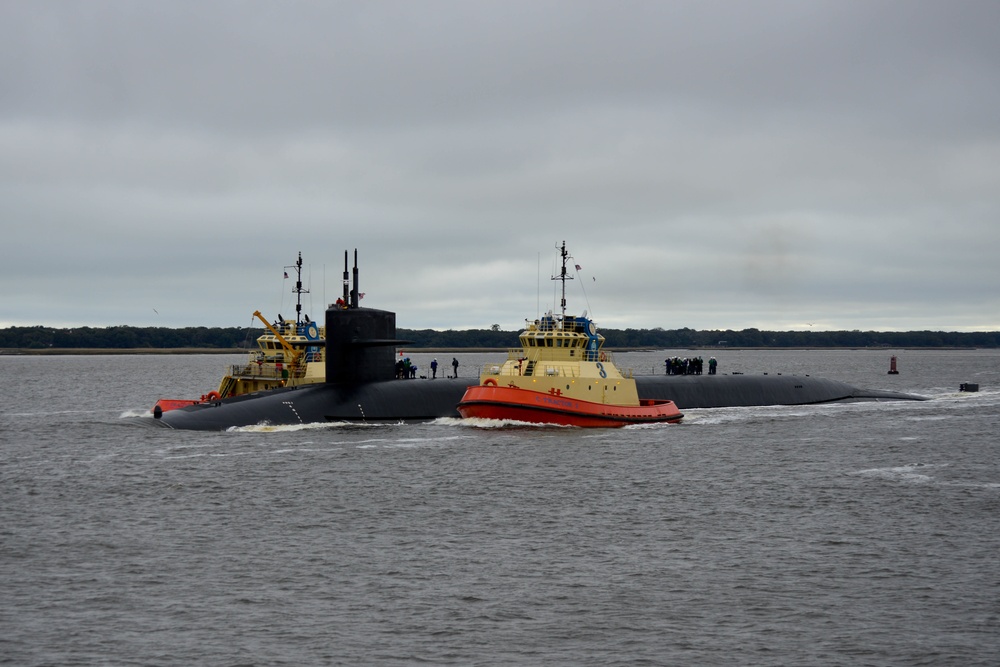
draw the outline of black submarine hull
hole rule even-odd
[[[640,398],[672,400],[681,409],[815,404],[842,401],[903,400],[927,400],[920,396],[899,392],[858,388],[840,381],[812,376],[774,375],[751,376],[745,375],[689,375],[685,376],[657,376],[635,377]]]
[[[216,430],[259,425],[293,425],[344,422],[372,423],[420,421],[459,416],[456,407],[467,387],[476,382],[468,379],[402,380],[391,379],[361,383],[327,383],[288,389],[279,389],[166,411],[157,422],[175,429]],[[681,409],[781,405],[798,405],[861,400],[925,400],[919,396],[896,392],[861,389],[839,381],[815,377],[789,376],[702,375],[698,376],[649,376],[635,378],[640,398],[670,399]]]

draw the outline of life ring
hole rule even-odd
[[[607,361],[607,357],[606,353],[602,352],[601,352],[599,356],[600,361],[604,362]]]
[[[221,397],[218,392],[213,390],[207,393],[206,395],[202,396],[202,402],[207,402],[220,399]]]
[[[493,386],[493,387],[497,386],[497,383],[495,379],[489,378],[483,381],[483,386]]]

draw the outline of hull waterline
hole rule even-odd
[[[166,412],[155,423],[175,429],[218,430],[262,424],[279,425],[299,425],[312,423],[414,421],[461,417],[456,408],[473,380],[440,379],[434,380],[388,380],[346,385],[330,383],[287,389],[279,389],[183,407]],[[927,400],[918,395],[858,388],[838,381],[814,377],[778,376],[719,376],[650,376],[637,378],[640,400],[672,400],[679,410],[778,405],[797,405],[836,402],[895,400]]]

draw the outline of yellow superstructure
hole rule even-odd
[[[217,393],[222,398],[281,387],[316,383],[325,381],[325,363],[323,353],[325,341],[325,328],[309,321],[298,323],[294,320],[284,320],[273,325],[265,320],[258,311],[253,314],[264,322],[268,330],[257,339],[258,349],[250,353],[247,363],[231,365],[228,373],[222,378]]]

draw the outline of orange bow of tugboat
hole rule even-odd
[[[517,387],[498,387],[487,385],[480,385],[468,388],[457,408],[459,412],[465,418],[473,417],[500,420],[510,420],[533,423],[547,423],[583,427],[618,427],[633,424],[666,422],[673,423],[679,422],[683,416],[671,400],[641,400],[635,406],[592,402],[553,393],[545,393]]]
[[[561,315],[550,313],[530,324],[519,336],[521,347],[509,351],[507,360],[501,364],[489,364],[481,370],[479,385],[468,388],[456,408],[463,418],[479,418],[586,427],[617,427],[634,424],[679,422],[684,416],[671,400],[639,399],[635,381],[630,372],[622,373],[615,365],[610,354],[603,350],[604,337],[598,333],[594,322],[585,316],[566,316],[565,282],[574,278],[567,273],[568,252],[564,241],[561,247],[562,272],[552,279],[562,281]]]

